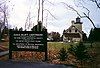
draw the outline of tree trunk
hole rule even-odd
[[[81,59],[81,68],[83,68],[83,63]]]

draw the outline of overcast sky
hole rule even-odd
[[[61,34],[62,34],[63,30],[69,28],[71,24],[71,20],[75,20],[75,19],[78,15],[73,11],[65,8],[64,4],[60,3],[63,2],[64,2],[72,6],[78,11],[79,11],[80,14],[85,11],[86,13],[86,10],[81,8],[75,7],[75,3],[78,3],[73,1],[75,0],[45,0],[44,5],[44,20],[43,24],[46,28],[47,27],[48,31],[49,32],[53,31],[58,32]],[[31,20],[30,29],[33,25],[37,24],[37,15],[38,11],[37,13],[38,5],[38,0],[10,0],[9,6],[10,10],[9,15],[9,21],[12,27],[16,27],[16,25],[19,29],[21,27],[25,28],[25,24],[27,17],[29,13],[30,10],[31,15],[30,13]],[[87,0],[85,1],[87,2],[82,4],[84,5],[91,11],[90,13],[90,17],[93,21],[97,27],[100,27],[100,9],[97,9],[96,5],[93,3]],[[93,28],[93,27],[89,20],[85,18],[83,19],[82,17],[81,21],[83,22],[83,31],[88,34],[91,28]],[[50,12],[50,13],[47,11],[48,9]],[[47,26],[46,25],[47,22]],[[41,18],[40,19],[41,21]]]

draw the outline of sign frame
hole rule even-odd
[[[12,51],[28,51],[41,52],[45,52],[45,61],[46,61],[48,56],[47,55],[47,30],[43,31],[13,31],[12,28],[9,32],[9,59],[12,59]],[[23,43],[24,44],[26,44],[22,46],[27,46],[25,45],[27,44],[29,45],[27,45],[28,47],[28,48],[26,47],[24,48],[25,47],[20,48],[20,46],[18,49],[19,44],[21,47]],[[27,42],[24,41],[22,41],[26,38],[29,39],[25,41]],[[33,42],[28,41],[30,40]],[[23,37],[24,39],[22,39]],[[29,47],[30,46],[30,49]]]

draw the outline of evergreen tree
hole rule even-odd
[[[93,27],[90,31],[89,37],[88,40],[91,41],[92,41],[93,31]]]
[[[18,28],[17,27],[13,30],[18,31]]]
[[[19,31],[23,31],[23,30],[22,26],[20,29],[19,27]]]
[[[83,41],[87,41],[87,37],[85,32],[83,35]]]
[[[61,61],[65,61],[68,56],[68,54],[65,48],[61,48],[59,52],[59,58]]]
[[[91,41],[100,41],[100,28],[93,28],[95,29],[91,29],[88,40]]]
[[[71,45],[72,46],[68,49],[69,53],[70,53],[76,57],[77,59],[78,60],[79,60],[82,67],[83,67],[83,61],[86,61],[89,57],[87,50],[87,48],[82,44],[84,43],[80,42],[79,45],[75,46]]]

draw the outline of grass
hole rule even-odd
[[[52,49],[56,49],[59,50],[64,47],[64,48],[68,49],[72,43],[68,43],[58,42],[48,42],[48,50]],[[73,45],[75,45],[74,43]]]

